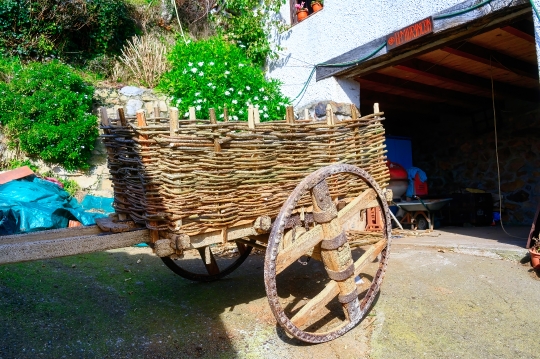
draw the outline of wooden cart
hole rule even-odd
[[[117,217],[101,221],[97,224],[107,233],[87,234],[83,245],[70,244],[68,230],[54,231],[36,247],[37,236],[33,233],[34,243],[21,250],[22,236],[11,236],[11,252],[25,253],[25,259],[38,259],[44,250],[51,257],[119,247],[142,241],[148,242],[167,266],[182,277],[197,281],[212,281],[228,275],[244,262],[253,248],[265,250],[264,279],[269,304],[278,322],[289,334],[306,342],[317,343],[328,341],[342,335],[358,324],[368,311],[379,290],[387,264],[391,229],[388,205],[380,187],[385,187],[389,178],[385,163],[384,136],[381,112],[360,118],[353,106],[350,118],[337,120],[331,109],[327,109],[327,121],[294,120],[292,108],[287,108],[287,121],[260,123],[257,109],[249,107],[249,122],[228,122],[226,109],[222,117],[226,121],[218,122],[212,109],[209,120],[196,120],[193,109],[188,120],[178,120],[178,110],[171,109],[169,118],[160,117],[159,109],[154,110],[155,116],[147,118],[145,111],[139,110],[136,118],[126,118],[121,108],[116,119],[110,119],[103,108],[101,112],[103,140],[107,148],[109,169],[114,186]],[[379,207],[382,213],[379,232],[365,232],[366,222],[365,209]],[[290,269],[300,265],[305,277],[291,285]],[[5,261],[5,247],[0,246],[0,263]],[[200,270],[195,267],[193,252],[197,253]],[[54,251],[64,239],[63,249]]]

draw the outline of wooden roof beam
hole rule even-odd
[[[475,95],[464,93],[457,91],[446,89],[409,80],[390,76],[378,73],[373,73],[359,78],[382,84],[396,88],[412,91],[421,95],[430,96],[435,96],[447,102],[452,102],[456,104],[474,108],[491,106],[492,104],[491,100],[484,97],[480,97]]]
[[[451,45],[443,47],[441,50],[451,54],[487,65],[506,70],[522,76],[537,80],[539,77],[537,65],[526,62],[498,52],[473,44],[465,41],[464,43]]]
[[[520,38],[532,44],[535,44],[534,30],[534,26],[532,22],[525,20],[520,20],[522,21],[515,22],[509,25],[510,26],[501,27],[502,30],[512,35]]]
[[[454,84],[484,91],[491,92],[491,80],[482,77],[469,74],[429,62],[418,59],[413,59],[394,66],[394,68],[414,74]],[[540,88],[530,89],[512,85],[497,81],[494,81],[495,97],[504,97],[522,100],[537,103],[540,99]]]
[[[445,103],[438,103],[411,98],[372,90],[360,89],[360,102],[363,107],[367,101],[370,107],[374,102],[378,102],[382,111],[386,108],[393,108],[405,112],[413,113],[436,114],[441,114],[443,113],[459,115],[472,113],[470,109],[453,106]]]

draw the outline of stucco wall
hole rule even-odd
[[[464,0],[333,0],[326,0],[323,10],[316,13],[282,33],[275,35],[275,41],[282,47],[279,58],[269,64],[269,76],[281,80],[284,84],[282,88],[285,95],[293,99],[299,94],[311,71],[314,64],[324,62],[375,39],[457,4]],[[339,102],[352,102],[359,106],[359,84],[355,81],[330,78],[317,82],[313,76],[304,96],[294,102],[295,107],[300,108],[317,101],[332,100]],[[289,3],[282,6],[281,15],[287,22],[290,18]]]

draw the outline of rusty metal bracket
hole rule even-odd
[[[341,232],[340,234],[332,239],[328,240],[322,240],[321,245],[321,249],[328,250],[333,250],[337,249],[347,243],[347,237],[345,233],[346,232]]]
[[[343,281],[354,275],[354,263],[350,263],[352,264],[344,270],[342,271],[334,271],[327,268],[325,268],[330,279],[337,281]]]
[[[331,221],[335,218],[337,217],[337,213],[333,212],[318,212],[314,211],[313,214],[313,218],[315,221],[316,222],[321,224],[323,223],[327,223]]]
[[[353,291],[345,295],[338,295],[338,299],[340,303],[347,304],[358,298],[358,294],[359,295],[357,290],[356,287]]]

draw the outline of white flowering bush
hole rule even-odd
[[[209,108],[215,108],[219,120],[223,119],[223,108],[227,108],[230,120],[247,120],[247,109],[250,104],[259,109],[261,121],[283,119],[285,115],[285,108],[290,101],[281,94],[278,80],[266,80],[262,68],[253,65],[242,50],[220,37],[215,37],[186,44],[178,42],[169,55],[171,70],[164,74],[158,88],[172,97],[172,104],[179,108],[181,115],[188,117],[189,107],[195,107],[197,118],[209,118]]]

